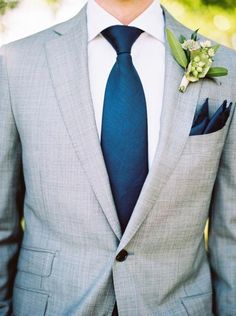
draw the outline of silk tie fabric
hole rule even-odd
[[[115,25],[103,30],[102,34],[109,42],[117,52],[117,57],[116,62],[112,69],[108,79],[105,91],[103,110],[101,141],[101,145],[108,174],[115,204],[122,231],[124,232],[139,196],[148,172],[148,140],[147,135],[148,131],[147,122],[147,115],[145,95],[141,81],[132,61],[131,50],[133,44],[143,31],[137,28],[123,25]]]

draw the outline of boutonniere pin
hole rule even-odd
[[[180,92],[184,93],[191,82],[196,82],[206,77],[211,78],[225,76],[228,74],[228,70],[223,67],[212,67],[215,55],[220,46],[221,45],[214,45],[213,47],[211,41],[207,40],[207,41],[200,42],[198,38],[198,29],[191,35],[191,39],[186,39],[182,34],[178,40],[171,30],[167,29],[167,39],[173,56],[177,62],[184,70],[184,75],[179,88]]]

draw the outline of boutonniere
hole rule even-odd
[[[182,34],[178,40],[171,31],[172,30],[167,29],[167,39],[173,56],[177,62],[184,70],[184,75],[179,88],[179,91],[184,93],[191,82],[196,82],[206,77],[211,78],[225,76],[228,74],[228,70],[223,67],[212,67],[215,55],[220,46],[221,45],[212,45],[211,41],[207,40],[202,42],[198,40],[198,29],[191,35],[191,39],[186,39]]]

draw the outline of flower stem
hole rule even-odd
[[[190,82],[186,77],[185,74],[181,82],[179,89],[180,92],[184,93],[186,90]]]

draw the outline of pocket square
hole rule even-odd
[[[190,136],[193,136],[207,134],[215,132],[223,128],[225,125],[229,117],[232,105],[232,101],[227,107],[227,101],[226,99],[223,103],[214,114],[210,119],[209,112],[209,99],[207,98],[200,110],[197,112],[194,118],[190,134]]]

